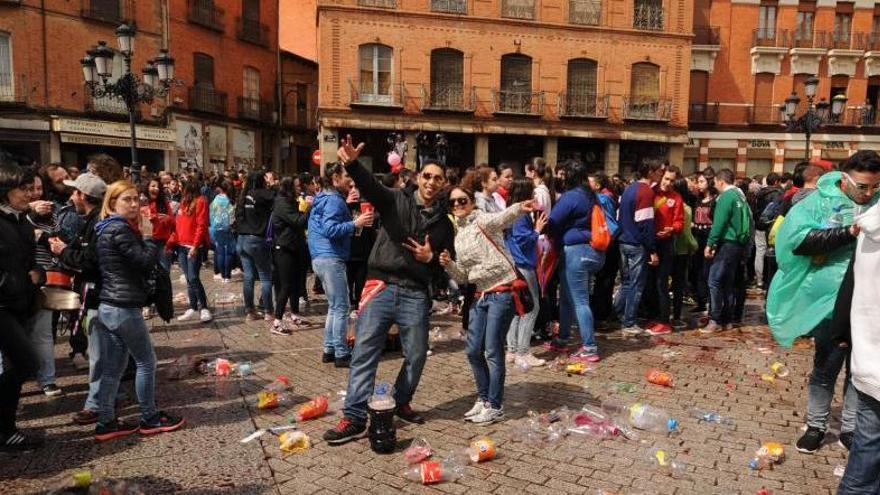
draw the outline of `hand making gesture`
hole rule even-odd
[[[363,142],[354,147],[351,136],[347,134],[346,138],[342,139],[337,152],[337,158],[345,165],[355,161],[363,150],[365,146]]]
[[[411,237],[407,238],[407,242],[403,243],[403,247],[410,251],[418,262],[429,263],[433,258],[433,252],[429,242],[429,236],[426,234],[423,244],[419,244],[416,240]]]

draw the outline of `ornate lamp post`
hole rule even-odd
[[[827,122],[837,122],[845,111],[847,98],[843,95],[836,95],[830,104],[823,99],[814,104],[814,100],[819,82],[818,78],[812,76],[804,82],[804,93],[807,100],[807,111],[802,115],[797,117],[797,109],[801,100],[794,91],[780,107],[783,120],[789,132],[804,132],[806,141],[805,154],[805,160],[809,161],[811,157],[811,135]]]
[[[142,71],[142,78],[131,72],[131,62],[134,52],[136,30],[131,25],[123,24],[116,29],[117,44],[125,63],[125,72],[114,82],[107,82],[112,76],[112,61],[115,54],[105,41],[99,41],[97,46],[87,51],[87,56],[80,60],[84,78],[90,95],[95,98],[114,97],[123,100],[128,111],[131,134],[131,165],[133,174],[139,173],[135,119],[136,107],[141,103],[151,103],[155,97],[167,95],[174,82],[174,59],[170,57],[166,49],[161,49],[159,54],[154,60],[150,60]]]

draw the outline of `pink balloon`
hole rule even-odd
[[[388,155],[387,159],[387,163],[392,167],[395,167],[401,164],[401,157],[395,152],[391,151]]]

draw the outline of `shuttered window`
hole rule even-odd
[[[200,53],[194,53],[194,82],[196,86],[213,88],[214,84],[214,61],[212,56]]]
[[[448,47],[431,51],[431,83],[430,87],[431,93],[431,99],[430,106],[438,108],[462,108],[464,96],[463,91],[463,52]]]

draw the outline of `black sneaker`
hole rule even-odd
[[[410,404],[405,404],[397,407],[395,413],[400,419],[408,423],[417,424],[424,424],[426,420],[422,416],[413,410]]]
[[[45,443],[43,438],[27,435],[18,430],[16,430],[7,435],[0,435],[0,452],[20,452],[34,450],[41,447]]]
[[[322,356],[322,363],[333,363],[335,360],[335,353],[331,351],[332,352],[324,352]]]
[[[347,417],[343,417],[337,424],[335,428],[325,432],[323,438],[329,445],[339,445],[366,436],[366,422],[359,422]]]
[[[159,410],[149,421],[141,421],[139,431],[143,435],[152,435],[167,432],[175,431],[185,424],[185,420],[182,418],[173,416]]]
[[[808,427],[807,431],[804,434],[796,443],[796,449],[802,453],[814,453],[821,447],[825,434],[824,430],[814,427]]]
[[[55,397],[63,395],[63,390],[53,383],[42,387],[42,392],[48,397]]]
[[[337,368],[349,368],[350,363],[351,359],[351,355],[348,355],[341,358],[335,358],[334,361],[334,366]]]
[[[854,432],[850,431],[851,432],[841,432],[838,438],[838,443],[849,451],[853,442]]]
[[[94,437],[96,441],[101,442],[124,437],[129,436],[135,433],[139,430],[139,426],[126,423],[118,420],[115,420],[107,424],[98,423],[95,429]]]

